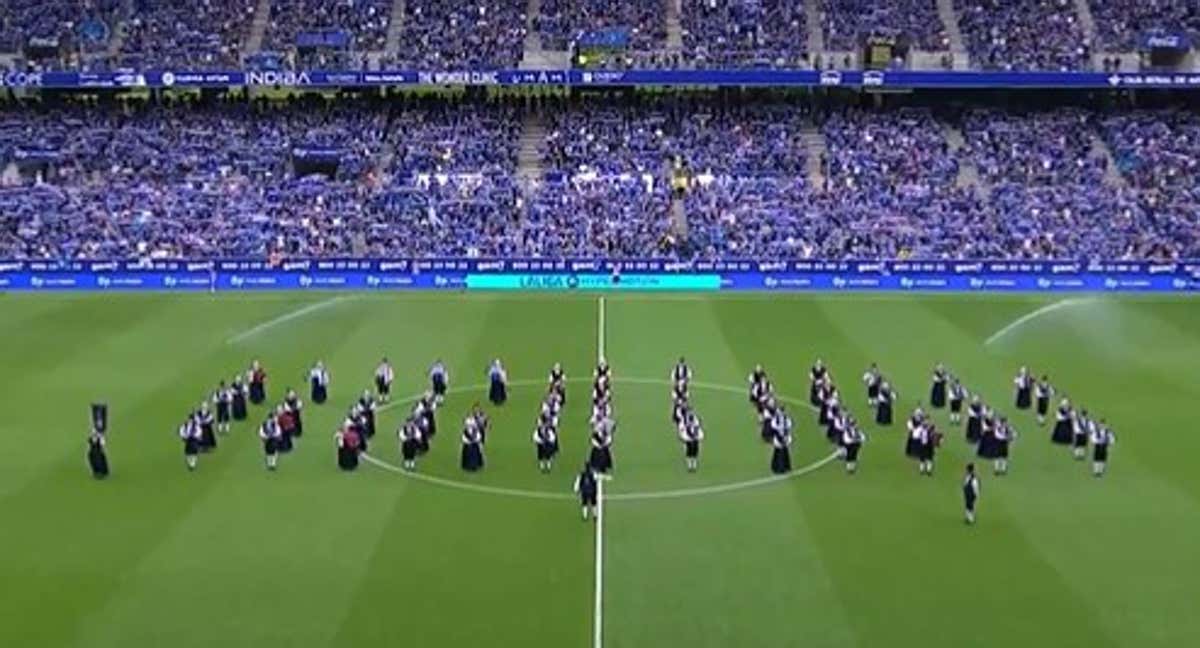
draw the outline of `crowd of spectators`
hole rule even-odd
[[[612,29],[621,30],[628,34],[628,48],[641,51],[662,49],[666,41],[666,0],[542,0],[539,14],[536,18],[538,31],[545,49],[558,50],[567,50],[581,33]]]
[[[979,68],[1021,71],[1058,71],[1090,69],[1092,48],[1081,26],[1074,0],[955,0],[960,27],[974,66]]]
[[[256,8],[256,0],[192,0],[186,3],[175,0],[134,0],[132,13],[124,22],[124,37],[121,47],[121,64],[130,67],[141,68],[157,66],[179,69],[236,69],[242,65],[243,48]]]
[[[85,106],[72,103],[31,108],[7,103],[0,112],[0,258],[292,256],[662,256],[680,258],[1104,258],[1127,259],[1200,257],[1200,118],[1189,112],[1003,111],[983,108],[946,116],[923,109],[808,108],[791,100],[747,104],[693,96],[681,100],[557,99],[536,108],[511,100],[419,96],[391,102],[378,99],[306,100],[277,104],[231,101]],[[517,172],[522,126],[530,110],[537,110],[547,132],[539,150],[543,176],[528,180]],[[826,146],[821,159],[812,158],[808,142],[819,133]],[[1101,140],[1112,150],[1113,170],[1095,147]],[[320,152],[324,164],[308,164],[300,150]],[[962,128],[962,144],[951,146],[947,133]],[[978,171],[977,182],[963,181],[967,164]]]
[[[1,0],[0,5],[0,52],[17,52],[29,45],[31,40],[56,41],[59,49],[91,52],[104,50],[119,17],[122,0]]]
[[[527,30],[525,13],[527,6],[526,0],[417,0],[406,2],[398,50],[389,62],[400,67],[431,69],[486,69],[515,68],[522,58]]]
[[[307,33],[344,32],[348,37],[348,43],[341,47],[327,48],[363,52],[384,50],[392,9],[393,0],[271,0],[270,20],[265,36],[264,49],[275,51],[287,51],[297,47],[299,35]]]
[[[808,38],[806,12],[802,3],[783,0],[764,0],[743,3],[724,0],[682,0],[680,19],[684,53],[696,67],[804,67],[808,60]]]
[[[1200,36],[1200,4],[1192,0],[1094,0],[1089,4],[1095,21],[1099,49],[1107,51],[1133,51],[1138,49],[1140,39],[1144,34],[1157,31],[1188,34],[1194,39]]]
[[[949,49],[949,39],[945,26],[938,13],[936,0],[892,0],[888,2],[879,2],[875,0],[821,0],[826,49],[837,51],[853,51],[861,49],[866,38],[872,36],[891,37],[911,44],[916,50],[943,51]]]

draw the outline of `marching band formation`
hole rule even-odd
[[[1008,475],[1010,451],[1019,435],[1011,421],[965,388],[960,379],[940,363],[933,368],[928,403],[930,410],[947,410],[950,426],[962,426],[964,437],[979,459],[992,462],[994,476]],[[268,373],[256,359],[245,372],[223,382],[177,427],[188,471],[197,470],[200,456],[215,451],[234,421],[248,420],[250,406],[263,406],[268,400]],[[589,445],[589,454],[574,484],[587,520],[595,515],[598,481],[614,471],[613,447],[617,426],[613,403],[613,370],[602,357],[593,371]],[[815,413],[817,426],[836,449],[848,475],[857,474],[862,446],[869,440],[850,410],[827,367],[819,358],[809,371],[809,405]],[[354,471],[376,433],[376,415],[380,405],[390,403],[396,371],[384,357],[373,372],[374,390],[366,390],[352,404],[334,436],[338,468]],[[791,448],[795,423],[761,364],[748,376],[749,400],[757,418],[761,441],[771,448],[769,468],[776,476],[792,472]],[[437,414],[449,391],[449,371],[439,359],[428,369],[429,388],[415,401],[396,431],[403,469],[414,472],[421,457],[427,454],[438,431]],[[1056,409],[1050,440],[1053,444],[1071,447],[1076,460],[1084,460],[1091,445],[1093,476],[1103,477],[1115,435],[1104,419],[1096,419],[1064,397]],[[558,362],[551,368],[531,436],[539,472],[551,473],[560,449],[560,419],[567,401],[567,376]],[[277,470],[280,456],[290,453],[304,433],[304,402],[290,387],[257,427],[267,470]],[[683,449],[684,467],[689,472],[697,472],[705,431],[689,395],[694,372],[682,356],[671,370],[671,420]],[[935,455],[946,438],[919,402],[906,422],[904,454],[917,462],[919,475],[933,476]],[[461,437],[460,469],[470,474],[484,469],[490,419],[477,401],[464,418]],[[1038,424],[1045,426],[1056,391],[1046,374],[1039,379],[1023,366],[1013,380],[1015,409],[1021,411],[1034,410]],[[899,395],[876,364],[870,364],[862,378],[877,427],[890,428]],[[94,423],[88,437],[87,460],[95,478],[109,475],[105,424]],[[508,401],[508,374],[499,358],[487,368],[488,401],[497,408]],[[320,406],[328,401],[331,375],[320,360],[307,372],[311,402]],[[968,464],[962,485],[967,523],[974,523],[981,482],[973,464]]]

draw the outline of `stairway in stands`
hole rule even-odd
[[[541,113],[537,111],[527,111],[523,118],[522,130],[519,141],[518,160],[518,178],[525,180],[540,180],[544,175],[544,170],[542,156],[542,148],[546,140],[546,126],[545,121]]]
[[[951,124],[943,122],[941,126],[943,135],[950,149],[950,153],[959,163],[958,174],[956,178],[955,185],[960,188],[981,188],[983,184],[976,165],[963,151],[966,147],[965,137],[959,128]]]
[[[1120,172],[1116,164],[1115,158],[1110,148],[1103,138],[1096,133],[1092,133],[1091,138],[1091,142],[1092,148],[1091,152],[1094,157],[1099,157],[1104,159],[1106,163],[1106,169],[1103,181],[1105,185],[1112,187],[1123,187],[1127,185],[1127,180]]]
[[[243,49],[243,55],[249,55],[257,53],[261,51],[270,19],[271,0],[258,0],[254,15],[251,24],[251,29],[245,41]]]
[[[821,0],[804,0],[807,28],[807,50],[812,58],[819,54],[822,59],[827,59],[821,14],[819,4]]]
[[[399,50],[406,12],[406,4],[405,0],[394,0],[387,34],[385,43],[384,52],[385,57],[389,57],[395,55]]]
[[[541,0],[528,0],[526,12],[526,34],[524,44],[524,54],[518,68],[525,70],[548,69],[565,69],[570,67],[570,54],[566,51],[550,50],[544,49],[540,34],[537,29],[537,19],[541,11]]]
[[[825,136],[819,127],[815,125],[806,125],[801,131],[801,139],[803,143],[806,155],[806,173],[809,184],[818,191],[823,191],[826,187],[826,176],[823,161],[827,153],[827,144]]]
[[[668,49],[679,53],[683,48],[681,19],[682,9],[682,0],[664,0],[666,4],[666,23],[667,39],[666,44]]]
[[[937,0],[937,8],[939,16],[945,26],[950,42],[950,49],[953,61],[953,70],[968,70],[970,66],[969,56],[954,7],[953,0]]]

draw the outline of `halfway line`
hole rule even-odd
[[[226,344],[234,344],[244,341],[278,325],[297,319],[345,300],[355,298],[351,295],[342,295],[308,305],[265,322],[259,324],[228,339]]]

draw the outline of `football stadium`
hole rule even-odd
[[[0,0],[0,357],[8,381],[0,396],[0,645],[18,647],[507,646],[600,648],[778,646],[1200,646],[1200,438],[1193,434],[1200,373],[1200,8],[1194,0],[220,0]]]

